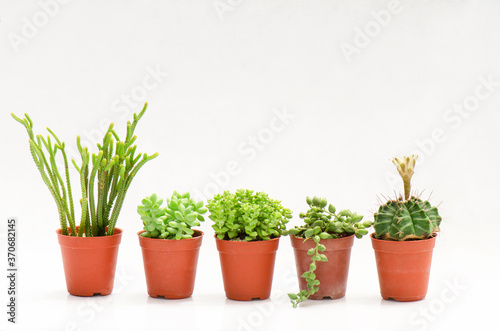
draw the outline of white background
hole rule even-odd
[[[4,222],[11,215],[19,218],[19,270],[18,325],[8,325],[6,313],[1,313],[1,330],[149,330],[153,327],[193,330],[260,330],[322,328],[341,330],[439,330],[457,328],[491,329],[498,311],[499,280],[499,222],[500,68],[499,1],[404,1],[391,7],[388,1],[123,1],[61,1],[41,9],[50,0],[32,1],[0,0],[0,213]],[[354,243],[346,298],[338,300],[308,301],[293,311],[284,293],[297,290],[293,255],[288,238],[282,238],[277,256],[272,299],[260,302],[235,302],[226,300],[210,220],[200,228],[205,231],[194,295],[189,299],[174,301],[148,298],[136,232],[142,228],[135,209],[141,198],[154,192],[165,198],[175,190],[196,192],[205,199],[217,191],[246,188],[264,191],[295,212],[290,226],[299,224],[298,213],[306,208],[305,195],[323,195],[338,208],[348,208],[373,219],[372,212],[377,209],[377,196],[392,196],[403,188],[390,161],[392,156],[419,153],[413,187],[438,205],[443,221],[435,250],[427,299],[412,304],[381,300],[373,252],[368,236]],[[49,127],[74,150],[76,134],[90,143],[111,120],[123,136],[125,124],[147,99],[151,105],[137,129],[139,151],[161,155],[144,167],[131,186],[117,225],[125,230],[119,254],[114,293],[109,297],[79,298],[67,295],[55,231],[58,226],[57,210],[30,157],[25,130],[10,118],[10,112],[31,114],[37,134]],[[0,302],[7,302],[6,279],[2,276]],[[290,114],[286,121],[275,121],[277,112]],[[1,222],[2,245],[4,252],[6,224]],[[260,137],[259,150],[250,144],[252,137]],[[239,173],[227,175],[226,166],[235,166]],[[453,111],[458,105],[466,110],[460,114]],[[132,106],[124,102],[128,94]]]

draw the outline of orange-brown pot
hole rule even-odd
[[[381,295],[385,299],[391,299],[404,302],[421,300],[425,297],[427,292],[433,249],[435,245],[436,236],[428,239],[409,241],[397,241],[381,240],[374,238],[374,234],[371,235],[372,245],[375,252]]]
[[[219,254],[226,298],[233,300],[246,301],[254,299],[267,299],[270,295],[273,276],[276,253],[279,243],[279,237],[270,240],[247,242],[223,240],[216,239],[217,247]]]
[[[349,269],[351,251],[355,235],[342,238],[321,240],[320,243],[324,245],[326,249],[323,253],[328,258],[328,262],[316,262],[317,268],[315,271],[316,279],[320,280],[319,291],[309,297],[310,299],[317,300],[325,298],[337,299],[345,296]],[[291,242],[294,252],[296,264],[297,274],[299,281],[299,286],[300,290],[307,289],[307,282],[301,275],[308,270],[311,263],[311,256],[307,254],[308,249],[316,247],[315,242],[311,239],[304,241],[304,238],[298,238],[294,236],[290,236]]]
[[[199,251],[202,242],[203,232],[198,230],[194,230],[193,238],[176,240],[170,239],[146,238],[139,235],[145,231],[138,232],[139,241],[142,251],[143,260],[148,293],[151,297],[164,297],[168,299],[178,299],[190,297],[193,294]]]
[[[107,295],[111,293],[113,288],[116,265],[119,245],[121,241],[122,230],[115,227],[114,235],[98,237],[77,237],[62,235],[62,229],[56,231],[61,250],[66,281],[68,291],[71,295],[87,297],[98,294],[103,295]]]

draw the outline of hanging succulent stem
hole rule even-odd
[[[87,147],[82,147],[79,135],[77,139],[77,147],[82,159],[79,166],[73,159],[72,162],[79,174],[82,196],[80,203],[82,210],[79,230],[75,225],[75,217],[68,162],[64,142],[60,141],[53,131],[47,129],[55,141],[54,145],[49,135],[46,140],[41,135],[35,136],[33,132],[33,124],[29,116],[25,113],[25,118],[21,119],[12,114],[13,118],[24,126],[28,133],[32,157],[43,179],[55,201],[59,215],[63,235],[80,236],[99,236],[112,235],[128,189],[133,179],[141,167],[149,161],[157,157],[158,153],[149,156],[140,153],[135,157],[136,149],[134,131],[139,121],[146,111],[148,104],[146,103],[139,114],[133,114],[133,122],[127,122],[126,140],[121,142],[111,123],[103,139],[102,145],[97,143],[98,153],[90,155]],[[56,161],[57,150],[61,151],[64,163],[64,180],[58,169]],[[70,231],[68,233],[68,222]]]

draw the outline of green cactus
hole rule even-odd
[[[394,158],[392,162],[396,165],[404,183],[405,195],[405,200],[402,196],[397,199],[388,201],[383,205],[379,207],[378,212],[374,214],[374,223],[375,235],[378,239],[402,241],[413,239],[425,239],[434,235],[439,229],[441,218],[438,213],[437,207],[433,207],[429,202],[410,195],[411,188],[410,183],[411,178],[414,172],[414,167],[417,156],[412,155],[411,157]]]

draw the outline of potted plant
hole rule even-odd
[[[198,230],[192,230],[191,226],[199,226],[204,219],[202,215],[208,212],[201,200],[197,202],[190,197],[190,193],[179,194],[175,190],[171,198],[167,200],[166,206],[162,207],[163,201],[154,194],[142,200],[142,205],[138,206],[137,210],[144,224],[143,231],[138,232],[139,240],[142,252],[148,292],[151,297],[162,297],[170,299],[177,299],[190,297],[193,293],[199,250],[202,242],[203,232]]]
[[[373,222],[367,221],[361,223],[363,216],[349,210],[342,210],[336,214],[336,209],[332,204],[328,204],[326,198],[307,197],[306,201],[309,207],[306,213],[300,213],[299,217],[304,220],[304,224],[288,230],[283,234],[289,234],[294,252],[300,291],[298,294],[290,293],[288,295],[294,308],[300,303],[308,299],[318,300],[325,298],[337,299],[345,296],[350,259],[351,249],[355,237],[360,238],[368,233],[367,227],[371,226]]]
[[[127,192],[135,176],[144,164],[159,155],[136,154],[136,149],[134,132],[136,125],[147,109],[147,102],[139,115],[135,114],[132,123],[128,122],[126,138],[122,142],[110,123],[101,145],[97,143],[98,153],[91,156],[87,147],[82,147],[78,135],[77,146],[81,156],[81,164],[73,163],[79,174],[82,196],[80,203],[82,209],[79,227],[76,223],[69,166],[64,142],[61,142],[54,132],[48,129],[50,135],[45,138],[41,135],[35,135],[33,131],[33,122],[27,114],[21,119],[12,114],[13,118],[24,126],[28,132],[31,155],[56,204],[61,228],[56,231],[61,249],[68,293],[82,297],[97,294],[106,295],[112,292],[118,249],[121,239],[122,230],[115,227]],[[58,151],[62,158],[64,169],[60,170],[56,161]]]
[[[215,223],[211,226],[215,232],[216,243],[219,254],[224,285],[227,298],[234,300],[245,301],[255,299],[267,299],[270,295],[276,253],[282,232],[286,229],[285,225],[292,216],[292,212],[281,205],[280,201],[270,199],[266,193],[240,189],[233,193],[226,191],[222,194],[215,195],[213,199],[209,200],[207,206],[210,212],[209,218]]]
[[[374,215],[374,226],[375,232],[371,236],[372,243],[375,253],[381,294],[384,299],[393,299],[397,301],[414,301],[423,299],[427,292],[433,249],[441,220],[437,208],[432,206],[428,201],[424,201],[417,197],[411,195],[411,181],[417,156],[411,156],[397,157],[392,160],[403,180],[405,196],[401,196],[382,205]]]

